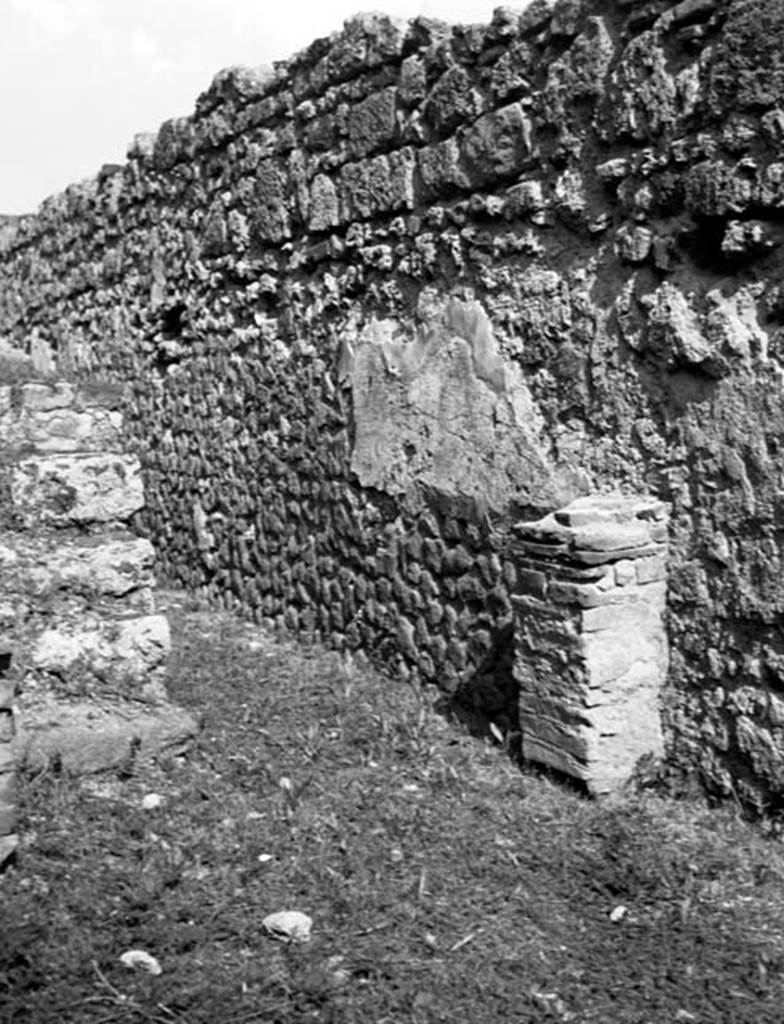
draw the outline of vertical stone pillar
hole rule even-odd
[[[44,767],[54,759],[69,772],[101,771],[127,764],[129,759],[185,745],[198,729],[192,716],[168,703],[164,683],[170,643],[168,618],[155,610],[153,545],[131,532],[132,518],[145,504],[140,461],[125,450],[120,388],[109,384],[59,381],[0,386],[0,627],[7,621],[20,683],[17,710],[15,750],[18,766]],[[3,778],[0,774],[0,835],[3,819]],[[0,716],[0,744],[4,735]]]
[[[668,648],[664,622],[668,512],[665,505],[653,499],[612,495],[584,497],[536,522],[521,522],[513,528],[512,554],[518,571],[513,601],[515,610],[515,677],[520,686],[519,705],[524,757],[582,780],[595,795],[611,792],[627,781],[641,756],[663,752],[658,700],[668,665]]]
[[[17,846],[17,838],[15,833],[16,821],[16,780],[14,751],[13,684],[7,675],[11,660],[11,654],[1,649],[7,645],[0,642],[0,868]]]

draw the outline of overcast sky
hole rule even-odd
[[[46,197],[69,184],[94,175],[103,163],[124,162],[127,145],[136,132],[155,131],[166,118],[192,113],[196,96],[205,89],[217,69],[236,64],[256,65],[284,59],[317,38],[340,28],[345,18],[362,10],[381,10],[403,18],[423,14],[454,22],[488,21],[501,0],[0,0],[0,214],[31,212]],[[524,8],[529,0],[511,0],[510,6]]]

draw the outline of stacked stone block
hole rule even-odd
[[[512,549],[518,575],[514,594],[516,655],[513,673],[520,684],[519,707],[523,755],[585,782],[591,792],[609,793],[627,782],[640,758],[646,755],[661,756],[663,749],[660,698],[669,663],[665,621],[668,511],[664,503],[632,497],[599,496],[580,499],[538,521],[516,524]]]
[[[117,766],[141,749],[142,754],[184,739],[193,732],[193,720],[166,704],[163,680],[170,643],[168,620],[154,610],[154,551],[150,542],[131,533],[130,522],[145,504],[138,458],[124,451],[120,389],[104,385],[77,385],[61,381],[0,387],[0,448],[5,499],[0,534],[0,576],[2,583],[1,623],[13,647],[18,713],[17,757],[23,763],[41,767],[54,760],[67,771],[89,771]]]

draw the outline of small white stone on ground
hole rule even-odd
[[[307,915],[298,911],[281,911],[266,916],[262,922],[262,927],[272,937],[288,943],[304,943],[309,941],[312,924],[312,919]]]
[[[163,972],[159,963],[155,957],[143,950],[137,949],[133,949],[127,951],[120,956],[120,960],[124,966],[130,969],[136,969],[143,970],[153,975],[159,975]]]

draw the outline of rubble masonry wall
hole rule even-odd
[[[710,788],[772,807],[784,796],[783,450],[784,296],[780,287],[784,197],[784,22],[779,0],[557,0],[535,0],[521,16],[504,8],[489,25],[457,28],[421,19],[407,26],[370,15],[267,72],[236,69],[219,74],[189,117],[165,123],[155,137],[137,137],[123,167],[105,167],[94,182],[72,187],[5,232],[0,260],[0,333],[45,361],[130,383],[126,420],[142,463],[148,498],[144,520],[167,576],[272,625],[369,654],[393,670],[475,696],[497,717],[510,708],[513,600],[520,587],[509,527],[519,519],[534,521],[582,496],[612,491],[653,496],[671,506],[667,606],[670,659],[662,710],[669,763],[699,772]]]

